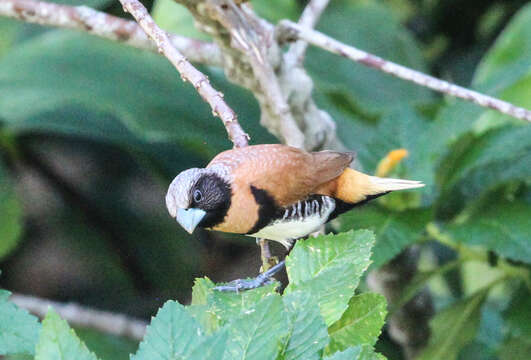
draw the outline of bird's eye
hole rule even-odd
[[[200,190],[195,190],[193,196],[195,202],[200,202],[202,200],[203,196]]]

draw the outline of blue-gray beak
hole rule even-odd
[[[188,232],[192,234],[194,230],[206,214],[206,212],[200,209],[194,208],[186,209],[178,208],[176,218],[177,222]]]

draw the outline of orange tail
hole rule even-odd
[[[387,193],[392,191],[419,188],[424,186],[423,182],[417,181],[405,180],[401,179],[383,178],[368,175],[349,168],[346,168],[340,176],[322,185],[317,189],[316,193],[331,196],[350,204],[355,204],[366,200],[368,197]]]

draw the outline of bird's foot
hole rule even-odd
[[[261,287],[269,284],[273,282],[272,276],[273,276],[284,267],[285,263],[283,260],[266,271],[260,274],[254,279],[238,279],[230,282],[225,285],[221,285],[214,288],[215,290],[225,292],[236,292],[236,293]]]
[[[267,257],[269,258],[262,257],[262,265],[260,269],[261,274],[262,273],[270,269],[279,263],[279,260],[277,256],[273,256],[271,257]]]

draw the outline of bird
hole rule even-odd
[[[393,191],[419,188],[424,186],[423,182],[372,176],[348,167],[354,159],[354,152],[325,151],[309,152],[282,144],[262,144],[227,150],[216,155],[205,168],[191,168],[179,173],[171,183],[166,194],[166,205],[170,215],[190,234],[197,228],[245,235],[278,242],[289,250],[296,240],[306,237],[337,216],[356,207]],[[220,290],[238,291],[260,286],[269,281],[269,277],[282,266],[277,265],[252,281],[237,280]]]

